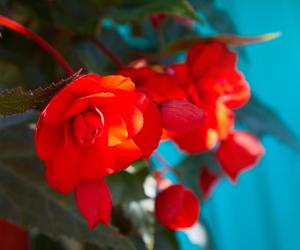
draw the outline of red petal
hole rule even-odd
[[[212,191],[218,180],[219,176],[215,173],[211,171],[208,167],[205,166],[201,168],[199,178],[199,185],[201,190],[202,196],[205,199],[209,197]]]
[[[114,102],[116,102],[115,94],[107,92],[102,92],[100,93],[91,95],[80,98],[75,101],[67,111],[64,116],[64,118],[68,118],[76,115],[80,113],[90,107],[97,107],[108,106],[114,104]]]
[[[143,114],[139,109],[134,106],[130,105],[125,109],[123,110],[121,115],[124,120],[126,124],[126,129],[128,133],[128,138],[130,138],[134,136],[140,132],[143,126]]]
[[[108,127],[108,146],[112,147],[113,146],[118,145],[125,141],[128,137],[128,133],[126,128],[126,124],[124,120],[118,115],[109,115],[111,116],[106,116],[105,119],[106,126]]]
[[[16,225],[12,224],[7,221],[3,219],[0,219],[0,234],[1,250],[29,250],[29,233]]]
[[[154,103],[149,101],[148,105],[146,109],[143,114],[144,121],[142,130],[135,136],[133,138],[134,141],[142,151],[144,157],[148,158],[156,147],[158,146],[162,132],[162,127],[160,113],[157,107]]]
[[[189,102],[185,100],[167,100],[159,104],[159,108],[161,112],[162,120],[163,127],[168,130],[172,132],[179,133],[186,133],[194,130],[200,128],[203,123],[205,119],[205,112],[196,106]]]
[[[110,193],[109,188],[103,178],[97,180],[93,181],[89,181],[83,180],[76,186],[75,193],[75,197],[77,205],[80,211],[83,216],[87,221],[90,228],[93,229],[98,223],[109,224],[112,205],[112,202]]]
[[[264,153],[264,149],[257,138],[251,134],[246,132],[239,131],[231,133],[226,139],[222,141],[217,151],[217,157],[223,170],[232,181],[236,181],[240,173],[252,167],[257,163]]]
[[[46,175],[49,185],[61,192],[68,193],[72,191],[78,182],[79,178],[78,162],[79,152],[80,149],[73,137],[70,133],[71,133],[70,128],[68,123],[65,128],[65,136],[64,140],[61,140],[56,149],[51,159],[45,161],[46,163]]]
[[[211,41],[199,43],[189,50],[187,60],[189,66],[190,72],[195,80],[198,80],[206,74],[211,68],[220,67],[229,67],[234,68],[236,67],[237,59],[236,53],[233,52],[228,49],[225,44],[217,41]]]
[[[204,126],[188,133],[176,135],[173,139],[178,145],[181,149],[189,153],[197,153],[206,151],[211,149],[215,146],[218,141],[218,136],[217,132],[213,129]]]
[[[82,147],[78,161],[80,168],[80,177],[84,179],[94,180],[107,175],[114,173],[116,168],[116,160],[113,154],[112,148],[107,146],[108,141],[107,136],[107,131],[105,130],[101,136],[94,141],[96,142],[88,147]]]
[[[108,76],[102,77],[100,84],[102,88],[110,90],[111,89],[117,89],[133,91],[135,89],[135,85],[134,84],[129,78],[119,75],[112,75]]]
[[[54,126],[50,126],[44,125],[44,113],[43,113],[38,120],[35,132],[35,141],[36,151],[39,158],[43,160],[50,159],[54,153],[57,149],[57,146],[59,143],[63,138],[63,125]]]
[[[114,156],[116,160],[116,166],[114,170],[114,172],[116,172],[124,169],[128,167],[132,162],[137,160],[141,158],[142,156],[142,152],[141,150],[132,139],[128,140],[127,140],[120,145],[115,146],[112,150],[113,150]]]
[[[223,104],[222,102],[218,101],[216,104],[214,112],[212,115],[212,125],[211,125],[217,132],[220,140],[221,139],[225,139],[228,135],[229,133],[232,129],[234,125],[234,113]]]
[[[45,115],[45,124],[50,125],[59,124],[63,122],[63,119],[66,112],[75,100],[83,96],[90,95],[103,91],[99,84],[100,76],[93,74],[85,75],[80,77],[65,87],[54,96],[48,104],[44,111]]]

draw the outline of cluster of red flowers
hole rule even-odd
[[[262,155],[264,151],[258,140],[247,132],[233,131],[234,119],[233,109],[242,107],[250,99],[250,89],[243,75],[237,69],[237,56],[222,43],[215,41],[207,41],[194,46],[188,53],[186,62],[167,67],[161,66],[134,66],[123,69],[115,75],[103,77],[93,74],[81,76],[61,90],[49,103],[42,113],[38,122],[35,136],[38,156],[45,161],[47,181],[52,187],[66,194],[75,190],[75,197],[80,211],[87,220],[92,229],[98,222],[108,224],[112,202],[108,187],[103,177],[125,169],[134,161],[143,157],[148,158],[161,139],[171,139],[183,150],[189,153],[200,153],[218,147],[216,155],[225,174],[235,181],[241,171],[253,166]],[[199,200],[189,189],[177,184],[169,187],[158,194],[155,204],[155,210],[158,220],[164,225],[173,229],[190,227],[197,221],[199,210]],[[205,170],[200,178],[200,185],[206,196],[217,177],[213,173]]]

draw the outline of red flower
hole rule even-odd
[[[103,177],[95,181],[86,181],[82,180],[76,187],[75,192],[75,196],[77,205],[81,213],[88,222],[89,228],[93,229],[98,223],[109,224],[112,205],[111,195],[108,187]]]
[[[159,110],[144,94],[135,92],[135,86],[133,82],[122,76],[110,76],[102,77],[95,74],[88,74],[80,77],[61,90],[49,103],[42,113],[38,122],[35,137],[37,154],[45,163],[47,180],[52,187],[62,192],[67,193],[73,190],[80,180],[95,180],[126,168],[129,164],[143,156],[148,157],[158,144],[162,129]]]
[[[206,102],[211,102],[219,99],[230,108],[239,108],[245,104],[250,99],[250,88],[242,73],[237,70],[237,55],[228,49],[225,44],[217,41],[210,41],[208,42],[198,43],[188,52],[187,61],[187,66],[192,77],[197,87],[197,91],[201,94],[202,101]]]
[[[216,145],[218,141],[226,138],[233,127],[234,123],[234,115],[231,109],[240,107],[246,103],[250,97],[250,91],[249,86],[244,77],[237,69],[237,58],[236,54],[228,49],[223,43],[216,41],[210,41],[197,44],[188,52],[187,62],[179,64],[174,64],[169,71],[178,79],[179,85],[185,93],[187,99],[194,104],[207,113],[207,119],[200,127],[187,133],[168,134],[179,146],[182,149],[190,153],[196,153],[212,149]]]
[[[199,176],[199,186],[201,190],[202,196],[205,199],[209,197],[211,193],[219,178],[219,176],[215,173],[211,171],[208,167],[205,166],[201,168]]]
[[[241,172],[254,166],[264,154],[264,149],[257,138],[248,132],[237,131],[231,133],[226,139],[222,141],[217,151],[217,157],[220,164],[222,168],[226,174],[232,181],[236,181],[236,180]]]
[[[184,187],[180,184],[176,184],[171,186],[164,190],[160,192],[156,198],[155,203],[155,213],[158,220],[164,226],[174,230],[187,228],[193,226],[197,221],[199,213],[200,208],[199,201],[195,194],[189,189]]]

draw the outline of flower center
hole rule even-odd
[[[75,117],[73,121],[73,130],[75,137],[80,145],[83,146],[88,146],[94,143],[97,137],[101,136],[103,132],[104,124],[104,119],[103,115],[97,108],[93,108],[85,111],[81,113],[76,116]]]

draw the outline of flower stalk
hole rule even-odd
[[[1,15],[0,16],[0,25],[4,26],[28,38],[34,42],[46,51],[62,68],[68,76],[70,76],[75,72],[72,68],[61,54],[51,45],[48,42],[38,35],[15,21]]]

